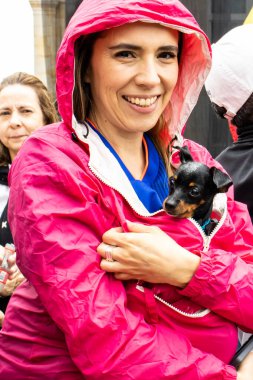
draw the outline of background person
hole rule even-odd
[[[252,165],[253,155],[253,73],[252,69],[253,61],[253,52],[250,46],[250,42],[253,37],[253,24],[245,24],[237,27],[231,30],[213,45],[213,62],[212,67],[205,84],[206,89],[215,111],[220,117],[228,119],[236,128],[238,139],[229,146],[218,155],[217,159],[223,166],[233,179],[235,199],[246,204],[253,222],[253,200],[252,196],[253,178],[253,169]]]
[[[253,60],[253,51],[249,48],[253,33],[253,24],[247,24],[235,28],[228,32],[218,41],[212,45],[213,49],[213,64],[205,85],[213,107],[217,115],[223,118],[227,118],[229,122],[236,130],[236,138],[233,143],[222,151],[216,159],[220,162],[233,179],[235,199],[246,204],[253,222],[253,201],[252,197],[253,177],[252,161],[253,159],[253,74],[252,70]],[[240,330],[240,339],[243,343],[249,336],[249,334],[243,334]]]
[[[168,143],[177,135],[177,144],[186,143],[194,158],[210,165],[218,165],[203,147],[181,137],[181,131],[198,97],[211,64],[210,44],[206,36],[186,8],[178,1],[147,0],[137,2],[132,0],[102,1],[82,1],[67,29],[57,56],[57,91],[58,103],[63,122],[39,129],[26,141],[11,167],[10,179],[11,183],[9,217],[18,255],[18,264],[27,279],[16,290],[9,304],[5,324],[0,336],[0,374],[2,378],[23,379],[37,379],[42,370],[44,379],[65,380],[87,379],[106,380],[149,379],[198,380],[243,379],[252,374],[252,364],[246,362],[238,373],[228,364],[237,347],[237,325],[252,331],[253,311],[251,300],[253,296],[252,277],[252,227],[245,207],[224,196],[219,203],[220,216],[219,227],[210,239],[190,219],[176,220],[163,212],[162,203],[168,191],[167,158]],[[132,281],[120,281],[103,269],[116,273],[116,277],[132,278]],[[96,250],[109,261],[102,261]],[[18,312],[19,324],[14,322]],[[142,257],[145,265],[139,266]]]
[[[17,72],[3,79],[0,85],[0,163],[2,168],[7,168],[13,161],[25,140],[37,129],[45,124],[56,122],[58,118],[56,111],[49,94],[44,84],[36,77],[27,73],[21,72]],[[17,267],[12,269],[13,273],[0,294],[0,310],[4,313],[6,309],[10,296],[23,279],[22,274],[18,271]],[[7,203],[0,217],[0,245],[3,246],[7,243],[13,243],[12,237],[7,218]],[[3,314],[1,314],[2,318],[3,323]]]

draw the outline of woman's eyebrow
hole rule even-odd
[[[164,45],[166,46],[162,46],[158,48],[158,51],[172,51],[176,53],[178,53],[179,48],[177,47],[179,46],[173,45]]]
[[[121,44],[114,45],[108,48],[111,50],[121,49],[140,50],[144,49],[140,46],[132,44],[124,43],[119,43]],[[161,51],[162,51],[166,50],[178,52],[178,46],[172,45],[163,45],[165,46],[161,46],[156,50]]]
[[[31,108],[35,108],[32,105],[28,104],[18,104],[15,106],[19,109]],[[8,110],[12,108],[12,106],[4,105],[2,106],[0,106],[0,110]]]
[[[114,45],[108,48],[111,50],[120,49],[128,49],[139,50],[143,49],[139,46],[133,44],[121,43],[120,44]]]

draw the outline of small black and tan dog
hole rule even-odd
[[[209,167],[199,162],[194,161],[187,147],[182,147],[177,149],[179,149],[181,164],[172,177],[170,177],[170,192],[167,198],[164,200],[163,207],[166,212],[171,215],[180,218],[192,218],[196,220],[202,228],[206,235],[209,235],[217,223],[217,221],[210,219],[213,203],[214,196],[218,193],[226,192],[232,184],[231,178],[226,174],[220,170],[214,167],[209,168]]]

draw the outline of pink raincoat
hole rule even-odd
[[[188,145],[195,159],[210,165],[217,165],[203,147],[182,138],[181,131],[197,99],[210,66],[210,48],[208,40],[188,11],[177,0],[109,0],[86,0],[81,5],[68,26],[57,57],[57,91],[59,108],[63,119],[61,123],[41,128],[26,141],[12,166],[10,178],[11,184],[9,217],[18,255],[18,263],[27,280],[18,287],[9,304],[4,327],[0,334],[0,379],[25,380],[42,378],[46,380],[157,380],[161,379],[180,380],[205,380],[236,379],[236,371],[228,364],[236,349],[238,326],[253,333],[253,243],[252,226],[245,206],[234,202],[231,195],[228,200],[224,194],[215,200],[214,211],[221,220],[212,235],[207,237],[192,219],[178,220],[165,214],[163,210],[150,214],[138,198],[111,152],[105,147],[96,133],[84,124],[79,124],[72,115],[72,97],[74,78],[74,41],[80,36],[135,21],[157,22],[184,32],[179,79],[171,101],[173,117],[168,124],[167,137],[177,135],[180,142]],[[125,226],[125,219],[160,227],[183,246],[201,256],[201,263],[192,280],[183,290],[167,285],[155,285],[148,289],[132,281],[123,283],[100,269],[100,256],[95,252],[103,233],[112,227]],[[73,130],[75,138],[71,139]]]

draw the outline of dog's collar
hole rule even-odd
[[[201,226],[202,230],[205,231],[206,226],[211,223],[212,219],[211,221],[211,218],[207,219]]]
[[[204,222],[202,226],[201,227],[201,228],[206,235],[209,236],[214,229],[218,223],[218,220],[216,219],[209,219],[211,218],[207,219],[205,223]]]

